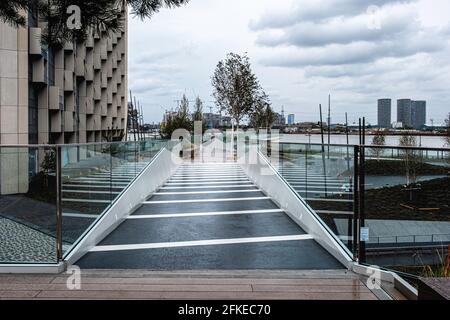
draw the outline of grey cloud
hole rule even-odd
[[[288,12],[280,12],[276,13],[270,12],[264,15],[259,20],[250,22],[250,28],[253,30],[260,30],[272,28],[281,28],[291,26],[299,22],[311,21],[315,22],[335,17],[342,16],[346,17],[366,12],[369,6],[382,6],[389,4],[403,2],[414,2],[417,0],[403,0],[405,1],[394,0],[311,0],[299,2],[294,8]]]
[[[405,11],[403,7],[399,7],[394,10],[388,10],[380,11],[379,15],[380,19],[380,28],[368,28],[368,15],[360,15],[348,18],[339,18],[321,23],[316,23],[308,22],[296,24],[281,31],[267,32],[263,32],[257,39],[258,44],[266,46],[272,46],[289,45],[307,47],[322,46],[330,44],[346,44],[361,41],[380,41],[389,39],[400,36],[420,30],[420,25],[411,12]]]
[[[372,62],[382,58],[391,57],[407,57],[422,52],[434,52],[442,49],[444,45],[441,38],[425,36],[418,36],[408,41],[384,41],[379,43],[363,42],[352,43],[347,45],[331,45],[323,47],[313,48],[291,48],[283,53],[278,52],[270,57],[261,60],[261,63],[267,66],[288,67],[296,67],[334,65],[345,65]]]

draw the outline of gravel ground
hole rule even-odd
[[[0,263],[14,263],[12,262],[22,263],[26,262],[31,263],[52,263],[56,262],[56,239],[38,231],[8,219],[0,218]]]

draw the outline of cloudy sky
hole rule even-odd
[[[450,107],[450,0],[406,0],[400,1],[380,0],[192,0],[187,6],[173,10],[164,10],[149,20],[129,19],[129,87],[144,107],[146,122],[160,122],[165,109],[176,108],[178,99],[185,93],[191,101],[199,94],[206,106],[216,109],[212,98],[211,77],[218,61],[224,59],[228,52],[248,53],[254,70],[271,99],[274,109],[279,112],[284,105],[286,114],[294,113],[297,121],[318,121],[318,103],[326,105],[328,93],[332,95],[332,122],[342,122],[347,111],[350,123],[365,115],[370,123],[376,124],[376,100],[384,97],[393,99],[393,121],[395,121],[395,99],[408,98],[428,101],[428,122],[442,123]]]

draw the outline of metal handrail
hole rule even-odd
[[[90,146],[96,146],[124,144],[134,144],[146,142],[156,141],[167,142],[167,139],[159,139],[153,138],[151,139],[147,139],[139,141],[127,141],[107,142],[103,142],[83,143],[79,143],[57,144],[0,144],[0,148],[37,148],[49,148],[54,149],[58,147],[67,147]]]
[[[413,239],[412,243],[420,243],[424,241],[419,242],[415,240],[418,238],[427,238],[425,237],[431,238],[431,243],[432,243],[436,242],[434,241],[435,237],[448,237],[449,239],[448,241],[450,242],[450,233],[448,234],[441,234],[421,235],[401,235],[385,236],[381,236],[371,237],[371,239],[370,240],[374,239],[375,240],[376,239],[377,241],[369,241],[368,243],[372,243],[383,244],[379,241],[382,239],[387,239],[392,238],[390,239],[395,239],[395,242],[391,242],[397,244],[403,242],[399,242],[399,239],[404,238],[411,238]]]
[[[357,147],[366,148],[387,149],[391,149],[410,150],[437,151],[441,151],[450,152],[450,147],[448,148],[428,147],[416,147],[400,146],[396,146],[386,145],[382,146],[362,144],[348,144],[350,145],[342,144],[325,144],[325,146],[338,147],[348,148]],[[280,144],[291,144],[295,145],[314,146],[322,146],[322,144],[318,143],[314,143],[292,142],[277,142]]]
[[[170,139],[149,138],[144,140],[138,141],[128,141],[106,142],[80,143],[58,144],[1,144],[0,147],[11,148],[29,147],[32,148],[54,148],[58,146],[68,147],[85,146],[105,145],[128,144],[139,143],[153,141],[169,141]],[[358,144],[325,144],[326,146],[335,147],[351,148],[356,147],[368,148],[381,149],[389,149],[412,150],[435,151],[439,151],[450,152],[450,147],[446,148],[432,147],[422,147],[418,146],[416,147],[387,145],[381,146],[376,145]],[[321,143],[290,142],[278,141],[279,144],[301,145],[308,146],[322,146]],[[268,142],[272,140],[267,139]]]

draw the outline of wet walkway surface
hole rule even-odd
[[[268,197],[251,182],[240,167],[233,163],[216,163],[212,164],[184,164],[159,191],[143,202],[141,207],[96,247],[76,263],[82,268],[91,269],[140,269],[163,270],[250,270],[254,269],[289,270],[314,270],[341,269],[345,268],[325,250],[309,235],[295,223]]]

